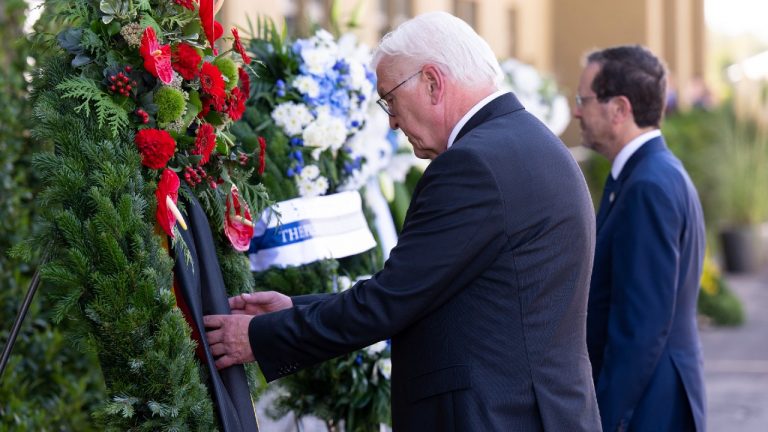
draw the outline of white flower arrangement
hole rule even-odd
[[[567,99],[559,92],[555,79],[543,75],[532,66],[521,62],[515,59],[507,59],[500,64],[505,77],[502,85],[507,89],[513,91],[526,109],[545,124],[554,134],[559,135],[564,131],[571,119],[570,110]]]

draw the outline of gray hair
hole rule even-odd
[[[402,58],[415,66],[422,66],[426,64],[435,64],[442,71],[458,82],[462,82],[469,87],[476,87],[493,84],[498,87],[503,75],[497,58],[486,41],[479,36],[469,25],[460,19],[446,12],[431,12],[420,15],[405,22],[384,37],[372,57],[371,66],[375,70],[382,59],[386,57]]]

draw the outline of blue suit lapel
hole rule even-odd
[[[650,140],[643,145],[632,155],[623,168],[618,178],[610,188],[606,187],[598,212],[596,225],[597,233],[599,233],[615,203],[619,200],[622,187],[627,181],[638,164],[642,160],[652,153],[663,151],[667,149],[663,136],[659,136]],[[608,186],[609,180],[605,185]],[[611,179],[611,173],[608,178]]]

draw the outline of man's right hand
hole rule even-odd
[[[229,304],[232,314],[243,314],[256,316],[289,308],[293,306],[291,298],[276,291],[267,291],[263,292],[245,293],[229,298]]]

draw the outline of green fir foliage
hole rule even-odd
[[[211,430],[214,426],[213,409],[194,357],[194,348],[189,328],[175,305],[171,284],[172,262],[151,225],[145,222],[154,211],[152,190],[141,174],[141,164],[130,134],[101,128],[98,121],[77,114],[75,101],[63,97],[67,87],[56,84],[57,79],[66,80],[74,74],[64,58],[55,58],[42,67],[35,96],[36,136],[55,143],[56,152],[35,157],[34,167],[46,183],[41,198],[48,208],[43,217],[43,230],[29,243],[43,245],[52,253],[50,262],[42,268],[42,278],[55,301],[54,318],[61,322],[72,322],[81,341],[98,354],[109,398],[96,413],[96,420],[108,430]]]

